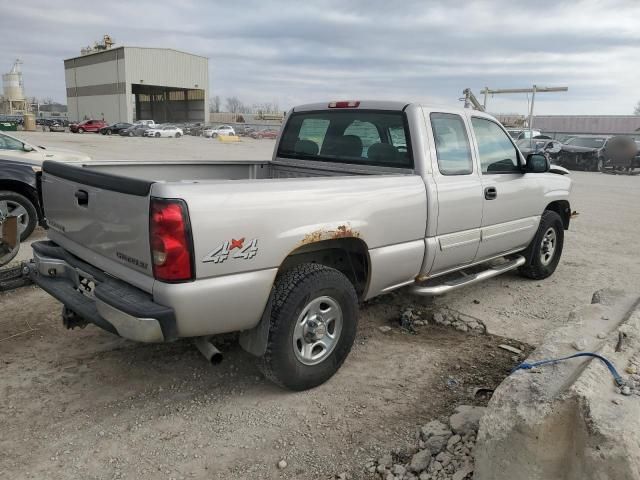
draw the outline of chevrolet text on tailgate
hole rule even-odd
[[[63,321],[68,328],[92,323],[122,337],[143,342],[164,342],[190,336],[211,362],[221,358],[210,340],[213,335],[238,331],[243,348],[257,357],[266,377],[293,391],[314,387],[331,378],[346,358],[355,339],[359,302],[407,286],[417,295],[436,295],[513,270],[538,281],[551,275],[558,265],[570,219],[569,191],[572,183],[563,169],[551,166],[542,154],[523,157],[504,128],[491,115],[471,110],[438,108],[399,102],[353,101],[298,106],[288,113],[271,161],[91,162],[75,166],[45,161],[41,184],[49,240],[35,243],[31,275],[35,282],[64,304]]]

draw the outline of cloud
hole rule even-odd
[[[211,93],[224,97],[237,95],[246,103],[277,102],[283,109],[297,103],[340,98],[398,99],[457,104],[463,88],[470,87],[477,93],[485,86],[493,88],[524,87],[534,85],[569,85],[568,93],[540,95],[536,98],[537,114],[560,113],[629,114],[640,95],[640,87],[634,75],[640,68],[640,3],[636,0],[585,0],[574,2],[507,0],[462,1],[378,0],[318,0],[311,2],[281,1],[206,2],[112,1],[105,5],[58,0],[55,4],[42,0],[19,3],[1,0],[5,5],[2,17],[3,40],[0,44],[0,69],[9,69],[14,58],[22,57],[26,94],[65,101],[63,59],[78,55],[79,49],[109,32],[119,44],[173,48],[207,56],[210,60]],[[525,112],[527,103],[526,95],[494,97],[488,102],[492,111]]]

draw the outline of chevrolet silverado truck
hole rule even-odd
[[[474,110],[441,108],[401,102],[351,101],[297,106],[288,113],[270,161],[113,162],[71,165],[45,161],[40,181],[49,240],[33,243],[32,280],[64,304],[63,323],[69,328],[91,323],[120,336],[140,342],[165,342],[192,336],[199,349],[213,362],[221,357],[210,341],[211,336],[238,331],[241,346],[257,358],[264,375],[285,388],[299,390],[315,387],[330,378],[345,361],[356,335],[359,302],[408,286],[416,295],[437,295],[516,269],[526,277],[538,280],[551,276],[558,264],[570,218],[570,180],[565,169],[555,171],[543,155],[532,154],[524,158],[505,129],[491,116]]]

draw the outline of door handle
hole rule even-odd
[[[484,190],[484,195],[486,200],[492,200],[497,198],[497,191],[496,187],[486,187]]]
[[[88,192],[83,190],[77,190],[74,195],[76,197],[78,205],[81,206],[86,206],[88,205],[89,195],[88,197]]]

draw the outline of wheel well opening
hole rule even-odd
[[[359,297],[363,297],[367,287],[369,279],[370,264],[367,245],[359,238],[341,238],[336,239],[320,241],[302,246],[291,252],[284,261],[279,270],[279,274],[303,263],[318,263],[336,269],[345,275],[352,283]]]
[[[19,181],[11,180],[0,180],[0,191],[8,191],[12,192],[17,193],[24,196],[31,201],[35,208],[38,215],[39,219],[42,219],[42,213],[38,199],[36,190],[30,186],[26,184]]]
[[[569,202],[565,200],[559,200],[550,203],[544,210],[555,211],[561,218],[563,222],[564,229],[568,231],[571,217],[571,210]]]

